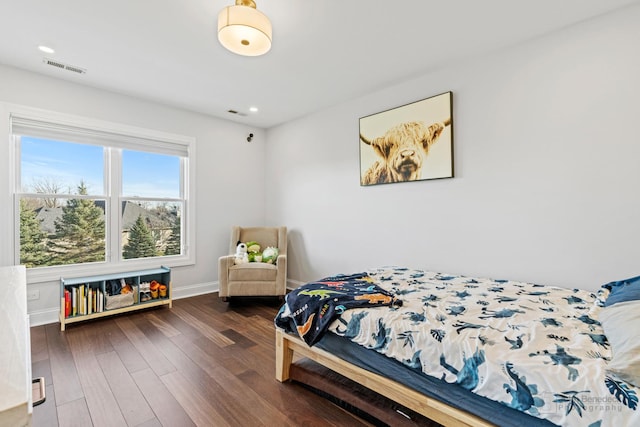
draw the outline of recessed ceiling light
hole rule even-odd
[[[250,107],[249,110],[251,112],[258,112],[258,108],[256,107]]]
[[[39,48],[38,49],[43,52],[50,54],[54,54],[55,52],[56,51],[52,48],[47,46],[41,45],[37,47]]]

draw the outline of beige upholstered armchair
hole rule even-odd
[[[219,285],[219,295],[224,301],[233,296],[276,296],[283,297],[286,293],[287,263],[287,227],[244,227],[234,226],[232,229],[229,250],[230,255],[220,257],[218,263]],[[238,241],[243,242],[257,241],[263,250],[269,246],[278,248],[279,252],[275,265],[261,262],[254,262],[235,265],[234,258]]]

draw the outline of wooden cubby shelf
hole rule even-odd
[[[165,305],[172,306],[171,283],[171,270],[167,267],[162,267],[155,269],[149,269],[102,275],[60,279],[60,311],[59,315],[61,331],[64,331],[67,324],[79,322],[147,308]],[[110,288],[124,288],[125,292],[115,295],[110,295]]]

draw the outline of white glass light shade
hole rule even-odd
[[[220,13],[218,19],[218,39],[223,46],[229,50],[237,54],[247,56],[258,56],[264,54],[270,50],[272,38],[272,28],[269,19],[263,14],[254,8],[248,6],[238,5],[225,7]]]

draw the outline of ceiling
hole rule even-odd
[[[223,7],[233,4],[234,0],[0,0],[0,63],[46,75],[242,123],[259,128],[268,128],[470,57],[513,45],[639,1],[635,0],[539,0],[532,1],[496,0],[407,0],[401,1],[339,0],[256,0],[257,8],[270,18],[273,26],[273,47],[266,55],[259,57],[241,57],[226,51],[217,41],[217,15]],[[44,57],[87,70],[84,75],[46,65]],[[44,54],[37,49],[39,44],[55,48],[55,54]],[[254,113],[248,110],[252,105],[260,110]]]

